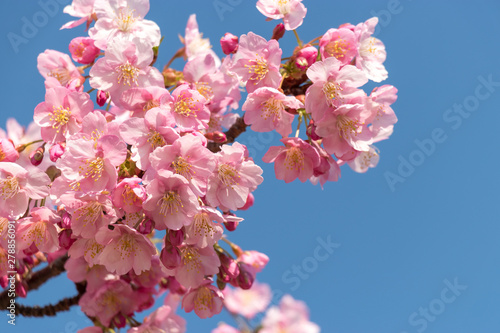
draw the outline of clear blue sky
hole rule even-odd
[[[356,174],[343,166],[341,180],[321,188],[298,182],[288,184],[275,180],[272,166],[260,162],[266,145],[275,144],[280,135],[243,135],[242,140],[255,150],[255,158],[264,170],[265,181],[256,192],[256,206],[242,216],[246,219],[231,237],[243,247],[267,253],[272,260],[259,279],[274,288],[308,303],[312,319],[327,333],[433,333],[498,332],[500,328],[500,241],[500,186],[497,124],[500,120],[500,2],[491,0],[459,1],[392,0],[304,1],[309,13],[298,32],[304,40],[309,40],[345,22],[356,24],[376,15],[380,17],[382,25],[377,37],[385,43],[388,55],[385,65],[390,75],[385,82],[399,88],[399,99],[393,106],[399,119],[391,139],[379,144],[381,159],[378,167],[365,174]],[[15,52],[7,37],[9,31],[22,36],[23,17],[31,23],[43,8],[35,1],[4,0],[0,23],[1,37],[0,69],[4,79],[0,83],[0,126],[4,127],[7,118],[14,116],[24,125],[30,121],[35,106],[44,99],[43,79],[36,70],[36,56],[48,48],[66,52],[71,38],[85,34],[82,27],[67,31],[58,31],[60,26],[72,18],[59,11]],[[269,22],[257,11],[253,0],[219,0],[232,8],[218,16],[213,0],[152,0],[148,18],[157,21],[165,37],[157,64],[161,67],[180,45],[177,35],[182,34],[189,15],[197,12],[200,29],[209,38],[219,54],[218,40],[226,31],[238,35],[252,31],[268,38],[276,22]],[[15,329],[7,325],[2,311],[0,331],[70,333],[87,325],[88,321],[74,310],[56,318],[30,319],[19,317]],[[27,304],[46,304],[74,294],[73,286],[58,278],[20,302]],[[221,320],[233,321],[226,315],[202,322],[191,313],[188,317],[188,332],[209,332]],[[330,255],[313,258],[319,237],[340,244]],[[285,54],[294,48],[295,38],[288,33],[282,44]],[[390,172],[393,183],[392,189],[386,178]],[[300,273],[293,273],[294,265],[302,267]],[[417,166],[408,167],[404,161],[413,161]],[[423,149],[415,142],[427,142]]]

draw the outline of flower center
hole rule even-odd
[[[329,43],[325,46],[325,50],[329,55],[334,57],[340,60],[344,58],[349,45],[344,39],[338,39],[340,40],[336,40]]]
[[[79,169],[79,174],[83,176],[84,178],[88,178],[92,179],[96,181],[101,178],[104,167],[104,161],[101,157],[97,157],[97,158],[91,161],[87,160],[84,166],[80,166]]]
[[[160,133],[155,130],[150,130],[147,141],[148,142],[151,144],[153,150],[159,147],[161,147],[165,145],[165,141],[163,137]]]
[[[17,178],[10,176],[5,179],[0,180],[0,192],[1,196],[5,199],[9,199],[12,198],[19,192],[20,188],[19,183]]]
[[[65,126],[69,121],[71,114],[71,113],[68,108],[64,108],[60,105],[57,109],[54,105],[53,107],[53,111],[50,115],[50,121],[52,121],[52,128],[56,129],[57,133],[59,133],[61,129],[61,127]],[[64,129],[63,132],[65,131]]]
[[[183,265],[188,267],[186,267],[187,272],[193,271],[198,272],[200,271],[201,266],[201,262],[200,255],[196,249],[192,247],[189,246],[182,249],[181,248],[182,261]]]
[[[39,247],[41,246],[44,239],[46,238],[45,235],[47,227],[45,222],[42,221],[34,223],[31,227],[28,232],[28,233],[23,236],[23,240],[27,240],[27,239],[35,243],[36,246]]]
[[[115,21],[119,29],[124,32],[128,32],[131,28],[134,23],[137,19],[134,15],[135,10],[131,10],[127,7],[128,8],[120,8],[115,18]]]
[[[370,56],[371,55],[375,55],[379,50],[376,48],[375,43],[378,40],[372,36],[364,41],[363,42],[360,48],[360,52],[362,57]]]
[[[278,0],[278,2],[279,12],[283,15],[287,15],[290,11],[290,7],[289,0]]]
[[[160,102],[154,99],[150,100],[149,99],[145,105],[144,104],[143,111],[145,112],[153,108],[158,107],[160,106]]]
[[[120,75],[118,75],[117,83],[119,84],[123,82],[123,85],[127,85],[130,86],[133,84],[137,86],[138,86],[138,82],[137,80],[140,70],[140,69],[135,67],[129,63],[129,61],[125,62],[127,63],[121,65],[116,68],[116,72]]]
[[[227,186],[231,186],[237,184],[238,184],[238,178],[241,178],[240,177],[237,170],[232,166],[226,163],[219,165],[218,170],[218,176],[219,180]]]
[[[138,247],[135,240],[132,236],[132,235],[127,234],[123,236],[122,236],[119,241],[115,244],[115,248],[114,246],[115,251],[119,252],[122,259],[129,258],[135,255],[137,249],[138,251]]]
[[[194,101],[192,97],[187,97],[185,92],[183,92],[178,98],[174,106],[174,112],[180,115],[188,117],[192,115],[196,118],[195,109],[195,105]]]
[[[207,101],[207,102],[211,100],[212,99],[214,94],[213,91],[213,90],[207,82],[197,82],[195,83],[196,89]]]
[[[122,197],[123,199],[125,204],[128,205],[133,206],[138,201],[138,197],[130,186],[131,185],[126,184],[124,187],[124,191],[122,193]]]
[[[285,159],[285,163],[284,163],[287,169],[294,169],[299,171],[303,168],[304,164],[304,155],[302,151],[297,147],[291,147],[291,148],[287,150]]]
[[[267,62],[260,55],[260,57],[254,60],[249,60],[250,63],[254,63],[251,65],[246,65],[243,67],[248,68],[248,73],[253,75],[249,79],[257,82],[253,83],[256,84],[264,78],[267,74],[269,70],[268,67]]]
[[[206,287],[201,287],[198,291],[196,297],[194,301],[194,306],[196,310],[201,311],[212,310],[213,306],[213,295],[210,289]]]
[[[210,218],[208,214],[204,212],[200,212],[202,213],[198,213],[194,216],[195,230],[195,235],[200,236],[207,237],[205,236],[213,237],[215,231],[212,225],[211,219]]]
[[[263,113],[261,116],[262,118],[263,116],[266,121],[270,116],[274,119],[279,120],[281,119],[281,113],[284,109],[283,103],[279,100],[273,98],[263,103]]]
[[[182,201],[179,194],[177,192],[173,191],[169,191],[164,194],[164,195],[160,200],[159,204],[160,208],[160,215],[164,216],[166,217],[168,213],[172,214],[179,211],[179,207],[183,207]]]
[[[355,121],[348,117],[343,115],[341,115],[337,117],[337,127],[339,131],[339,135],[345,139],[348,139],[352,134],[357,135],[357,127],[359,126],[358,121]]]
[[[331,106],[335,106],[334,104],[337,99],[338,103],[342,103],[343,99],[341,96],[342,87],[338,83],[334,82],[326,82],[323,87],[323,90],[322,88],[324,94],[327,99],[327,103]]]
[[[81,219],[83,223],[83,227],[86,227],[88,225],[94,225],[98,219],[102,217],[103,213],[102,206],[99,202],[93,201],[79,208],[75,211],[74,216],[77,221]]]
[[[87,241],[84,252],[84,257],[88,258],[87,257],[87,255],[90,251],[90,256],[92,259],[97,258],[95,257],[101,253],[104,248],[104,246],[98,243],[93,239],[89,239],[91,240]]]
[[[48,73],[47,72],[47,76],[56,78],[59,81],[62,86],[67,86],[67,85],[71,79],[71,76],[68,69],[63,67],[59,67],[59,68],[54,69]]]
[[[191,179],[192,177],[192,173],[196,173],[193,171],[191,171],[191,164],[184,159],[183,157],[179,156],[172,163],[172,167],[175,171],[177,174],[181,175],[185,178],[187,179]]]
[[[0,162],[4,160],[6,157],[6,155],[4,151],[1,146],[0,144]]]

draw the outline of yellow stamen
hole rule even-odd
[[[335,101],[336,100],[341,103],[343,102],[343,98],[341,96],[342,87],[338,83],[334,82],[326,82],[323,87],[323,93],[324,93],[328,103],[331,106],[333,106]]]
[[[201,257],[197,250],[193,247],[188,246],[182,249],[181,250],[182,262],[184,266],[187,266],[186,270],[189,272],[192,271],[199,272],[201,267]]]
[[[182,201],[179,194],[173,191],[169,191],[164,194],[164,196],[159,200],[158,204],[160,207],[160,215],[164,216],[166,217],[168,213],[172,214],[179,211],[179,207],[183,207]]]
[[[59,68],[54,69],[48,73],[47,72],[47,76],[56,78],[60,83],[63,86],[67,86],[67,85],[71,79],[71,77],[70,73],[68,69],[63,67],[59,67]]]
[[[165,141],[163,137],[160,133],[155,130],[150,130],[147,141],[148,142],[151,144],[153,150],[159,147],[161,147],[165,145]]]
[[[19,192],[20,188],[20,186],[17,178],[10,176],[9,176],[5,179],[1,179],[0,182],[0,194],[3,198],[4,200],[12,198]]]
[[[358,128],[359,124],[358,121],[355,121],[348,117],[343,115],[341,115],[337,117],[337,127],[339,131],[339,135],[345,139],[348,139],[352,134],[357,135],[358,133]]]
[[[253,60],[249,60],[249,61],[252,65],[244,65],[245,68],[248,68],[248,73],[253,75],[249,79],[256,82],[253,83],[256,84],[262,80],[267,74],[269,70],[266,61],[261,57],[263,56],[258,56],[260,57]]]
[[[134,15],[135,10],[131,10],[127,7],[128,8],[120,8],[120,9],[115,18],[115,21],[119,29],[124,32],[128,32],[134,23],[137,19]]]
[[[59,133],[62,127],[63,127],[68,123],[70,119],[71,113],[68,107],[64,108],[60,105],[57,109],[54,105],[53,107],[53,111],[51,113],[49,118],[52,123],[52,128],[56,129],[57,133]],[[65,129],[64,128],[63,133],[67,130]]]
[[[98,201],[93,201],[79,208],[75,211],[73,215],[76,220],[83,220],[83,227],[86,227],[88,225],[94,225],[98,219],[103,216],[103,211],[102,206]]]
[[[138,86],[138,82],[137,80],[140,70],[140,69],[135,67],[132,65],[127,61],[126,63],[121,65],[116,68],[116,72],[120,75],[118,75],[117,83],[119,84],[123,82],[123,85],[127,85],[130,86],[133,84],[137,86]]]
[[[176,174],[182,175],[183,177],[187,179],[191,179],[192,178],[192,174],[196,172],[195,171],[191,169],[191,165],[187,160],[180,156],[179,155],[172,163],[172,168],[174,168]]]
[[[238,178],[241,178],[240,177],[237,170],[232,166],[228,164],[225,163],[218,166],[218,176],[219,180],[227,186],[231,186],[237,184],[238,184]]]
[[[263,113],[260,115],[266,120],[270,117],[272,117],[272,120],[280,120],[281,118],[281,113],[284,109],[284,105],[281,101],[274,98],[270,98],[272,99],[266,101],[266,102],[262,103],[263,109]]]
[[[287,150],[284,164],[288,170],[295,170],[299,171],[303,169],[304,165],[304,155],[300,148],[296,147],[291,147],[291,148]]]
[[[101,178],[103,170],[104,170],[104,162],[103,158],[99,157],[97,157],[97,158],[91,161],[87,160],[84,166],[80,166],[79,169],[79,174],[85,178],[89,178],[94,180],[95,181],[96,181]]]

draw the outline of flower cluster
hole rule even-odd
[[[228,33],[221,40],[221,50],[227,57],[220,59],[200,32],[195,15],[189,17],[181,47],[171,59],[183,58],[187,61],[182,71],[171,68],[172,60],[160,71],[154,66],[163,39],[157,24],[144,18],[149,10],[149,0],[74,0],[63,11],[80,19],[66,23],[63,28],[74,28],[86,22],[89,35],[75,38],[69,44],[70,55],[49,49],[38,56],[38,70],[45,80],[46,98],[34,108],[34,122],[26,131],[11,119],[0,136],[0,285],[7,287],[7,271],[16,270],[16,294],[25,298],[36,266],[46,261],[63,263],[69,277],[78,287],[80,308],[96,325],[79,332],[105,332],[130,326],[129,333],[150,332],[185,332],[186,322],[174,312],[178,306],[203,318],[218,314],[225,305],[229,311],[250,319],[268,305],[267,297],[254,296],[267,288],[254,284],[256,276],[270,260],[265,254],[255,251],[244,251],[228,239],[224,231],[234,231],[242,220],[237,214],[253,205],[253,193],[262,182],[262,170],[249,155],[247,148],[234,140],[248,126],[259,132],[277,130],[284,146],[270,148],[262,160],[274,163],[277,178],[289,182],[297,179],[322,184],[340,178],[340,165],[346,163],[357,172],[364,172],[378,162],[378,151],[372,144],[389,137],[397,119],[390,106],[396,99],[396,88],[385,84],[368,95],[359,88],[370,80],[379,82],[388,76],[383,65],[386,55],[384,45],[372,35],[378,19],[374,18],[358,25],[344,24],[305,44],[296,36],[299,45],[290,57],[283,59],[279,41],[287,30],[293,30],[301,25],[307,11],[301,0],[257,1],[257,9],[271,19],[284,19],[274,30],[272,39],[268,40],[251,32],[238,37]],[[286,295],[278,307],[272,307],[266,314],[260,332],[280,332],[289,328],[302,332],[319,332],[319,328],[310,322],[305,305]],[[8,221],[16,221],[16,266],[7,268]],[[169,294],[163,305],[139,323],[133,316],[154,306],[155,299],[165,292]],[[246,87],[247,96],[242,108],[244,116],[234,112],[239,106],[242,85]],[[299,124],[294,137],[290,137],[296,116]],[[219,327],[216,332],[240,332],[236,329]],[[304,123],[306,139],[298,137]],[[226,289],[227,283],[237,289]]]

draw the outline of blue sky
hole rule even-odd
[[[377,35],[385,44],[388,55],[385,65],[390,77],[383,83],[397,86],[399,98],[393,107],[399,119],[391,139],[377,145],[381,152],[380,165],[364,174],[357,174],[343,166],[340,182],[326,184],[325,189],[298,181],[288,184],[274,179],[273,166],[260,161],[268,146],[277,144],[280,135],[248,133],[240,137],[255,153],[254,158],[264,170],[265,181],[255,193],[255,207],[241,215],[246,219],[230,237],[244,248],[265,252],[272,259],[258,280],[269,283],[277,294],[287,293],[308,303],[312,319],[327,333],[499,332],[500,328],[500,268],[500,213],[498,136],[495,129],[499,121],[500,89],[500,2],[483,0],[446,2],[401,0],[303,1],[309,12],[298,32],[303,40],[310,40],[343,23],[357,24],[373,16],[380,16],[380,29]],[[24,125],[29,123],[35,106],[44,99],[43,80],[36,68],[36,56],[47,48],[66,52],[71,38],[85,34],[82,28],[59,32],[59,27],[72,18],[61,12],[66,0],[54,0],[60,11],[43,22],[43,5],[35,1],[5,0],[0,27],[4,34],[1,39],[0,68],[4,78],[0,83],[0,126],[4,127],[7,118],[14,116]],[[182,34],[190,13],[197,13],[200,30],[209,38],[219,54],[218,40],[226,31],[238,35],[252,31],[269,39],[275,22],[268,22],[255,8],[255,0],[188,0],[181,2],[166,0],[151,0],[151,10],[147,17],[159,24],[165,37],[157,64],[161,67],[180,46],[177,35]],[[0,320],[1,331],[71,333],[89,324],[87,319],[74,309],[56,318],[30,319],[19,317],[15,330],[6,324],[6,317]],[[56,279],[19,302],[26,304],[46,304],[74,294],[74,288],[63,279]],[[221,320],[233,323],[227,315],[203,321],[188,313],[188,332],[209,332]],[[36,19],[40,26],[16,50],[7,37],[11,33],[22,36],[24,22]],[[293,34],[287,34],[281,44],[286,55],[295,47]],[[331,242],[328,255],[316,256],[318,245]],[[225,12],[216,11],[217,3],[227,4]],[[173,67],[183,68],[179,60]]]

